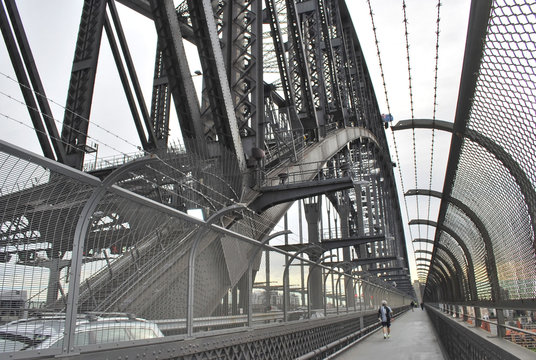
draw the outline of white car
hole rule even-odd
[[[142,319],[130,317],[99,317],[91,315],[77,320],[75,332],[74,345],[78,346],[136,340],[156,338],[164,336],[155,323]],[[32,349],[43,349],[63,346],[65,323],[65,316],[52,316],[39,318],[23,319],[0,326],[0,353]]]

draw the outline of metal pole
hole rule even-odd
[[[299,238],[300,244],[303,244],[303,233],[302,212],[302,202],[298,200],[298,205],[299,227]],[[300,261],[301,279],[301,286],[302,290],[301,294],[302,300],[302,307],[305,303],[305,286],[304,277],[305,279],[304,270],[304,265],[303,261]]]
[[[302,253],[306,252],[306,251],[314,248],[318,248],[323,249],[317,244],[312,244],[298,251],[293,255],[286,261],[283,276],[283,300],[282,304],[283,308],[284,321],[286,321],[288,311],[286,298],[287,296],[287,289],[289,280],[288,279],[288,274],[290,265],[294,259]]]
[[[252,323],[252,296],[253,278],[252,273],[253,275],[253,264],[258,254],[262,249],[264,245],[265,245],[271,240],[278,236],[283,235],[288,235],[292,231],[286,230],[284,231],[277,232],[268,236],[261,241],[255,252],[250,258],[248,266],[248,292],[249,296],[248,317],[248,327],[251,327]],[[265,252],[269,253],[269,249]],[[267,293],[267,297],[269,297],[269,293]]]

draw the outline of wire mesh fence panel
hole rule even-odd
[[[462,148],[468,151],[462,155],[463,162],[458,169],[458,175],[453,195],[458,198],[465,199],[469,193],[472,198],[466,200],[482,222],[489,235],[495,257],[500,285],[505,291],[502,296],[506,299],[515,299],[528,298],[534,293],[535,289],[524,289],[536,273],[534,259],[531,254],[534,250],[533,242],[527,240],[533,238],[530,216],[526,204],[513,176],[491,154],[486,153],[481,147],[468,143]]]
[[[96,181],[81,182],[53,169],[47,168],[46,161],[40,164],[34,163],[26,158],[0,151],[0,162],[2,166],[0,172],[0,241],[1,311],[1,324],[10,323],[9,327],[4,326],[2,332],[14,334],[11,336],[2,336],[0,343],[0,352],[15,351],[27,348],[47,349],[55,343],[57,348],[49,351],[55,353],[61,350],[58,346],[65,322],[65,312],[66,304],[64,300],[71,290],[69,274],[72,263],[73,243],[77,221],[88,199],[97,185]],[[39,322],[19,319],[30,319],[40,316],[43,320]],[[47,329],[46,334],[35,330],[41,326]]]
[[[154,158],[139,158],[111,172],[104,181],[39,157],[26,154],[31,160],[23,160],[18,152],[9,147],[12,153],[0,152],[1,217],[2,322],[15,320],[2,328],[3,337],[0,342],[2,353],[27,348],[29,356],[37,351],[43,354],[64,354],[97,346],[112,349],[127,345],[133,341],[177,335],[181,336],[215,330],[319,318],[354,311],[373,311],[380,299],[387,298],[395,305],[405,296],[370,283],[368,293],[342,265],[327,267],[318,264],[327,256],[335,263],[343,254],[335,251],[323,257],[317,246],[292,245],[289,254],[273,247],[262,249],[269,239],[267,235],[275,225],[272,221],[285,207],[270,210],[273,214],[267,220],[237,204],[227,206],[204,199],[195,191],[197,184],[187,185],[189,175]],[[191,216],[180,210],[185,200],[198,207],[207,221]]]

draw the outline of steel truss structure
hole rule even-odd
[[[396,187],[384,127],[360,45],[344,0],[116,0],[84,0],[61,131],[57,126],[15,0],[0,1],[0,29],[44,158],[5,142],[0,142],[0,265],[2,272],[3,317],[4,321],[35,315],[65,329],[61,346],[39,350],[40,356],[105,356],[127,352],[132,357],[149,352],[159,358],[257,358],[312,357],[321,346],[329,353],[374,329],[374,309],[384,297],[401,313],[415,295],[409,279],[407,255]],[[410,223],[436,227],[436,238],[412,240],[434,244],[433,251],[417,251],[417,271],[427,273],[424,301],[440,303],[451,312],[473,317],[480,327],[480,309],[491,308],[496,312],[499,335],[505,336],[505,309],[534,310],[536,287],[536,195],[535,140],[534,7],[532,3],[474,0],[472,8],[455,123],[420,120],[399,123],[393,130],[421,127],[450,131],[453,137],[443,192],[413,188],[404,196],[423,195],[442,198],[438,222],[413,218]],[[104,33],[107,38],[142,151],[137,155],[101,165],[84,165],[85,155],[93,151],[88,139],[97,70]],[[117,6],[124,6],[152,20],[157,36],[151,103],[146,104]],[[77,324],[82,317],[134,318],[133,314],[159,325],[167,337],[135,342],[135,329],[107,335],[107,344],[96,343],[96,334],[81,338]],[[294,201],[299,201],[307,223],[308,243],[288,243],[288,231],[272,233]],[[196,47],[204,86],[199,100],[187,59],[186,42]],[[171,111],[175,112],[185,144],[179,148],[170,143]],[[341,223],[323,230],[321,212],[334,211]],[[284,234],[285,246],[269,246],[269,241]],[[201,333],[210,335],[213,342],[199,349]],[[187,214],[194,209],[202,211],[204,221]],[[249,336],[238,336],[235,328],[253,330]],[[449,328],[440,318],[438,328]]]
[[[2,0],[0,10],[1,31],[45,158],[4,142],[0,143],[1,265],[4,269],[3,290],[17,290],[25,297],[25,311],[65,325],[63,346],[39,351],[46,356],[89,354],[102,346],[80,339],[76,322],[83,316],[137,316],[158,324],[167,336],[149,347],[194,346],[193,334],[235,327],[256,329],[255,342],[248,338],[230,346],[216,345],[193,354],[169,353],[174,358],[225,353],[238,359],[244,351],[254,358],[297,357],[333,343],[333,351],[344,345],[339,337],[357,338],[374,329],[375,315],[367,315],[385,298],[400,312],[414,298],[396,187],[384,127],[360,46],[344,1],[240,0],[163,1],[149,0],[86,0],[83,5],[61,132],[57,128],[14,0]],[[110,48],[138,137],[141,153],[104,164],[84,164],[85,156],[93,150],[88,141],[97,69],[105,34]],[[118,10],[135,11],[153,21],[157,37],[151,103],[146,103]],[[286,244],[286,250],[269,246],[270,234],[295,200],[303,203],[309,238],[309,244]],[[187,59],[186,42],[197,48],[203,82],[200,100],[197,95]],[[320,215],[325,201],[341,220],[338,227],[322,238]],[[290,321],[329,316],[329,324],[299,322],[268,331],[259,326],[267,321]],[[173,146],[169,138],[173,110],[179,123],[184,146]],[[110,335],[109,353],[125,350],[121,340]],[[206,222],[187,215],[191,209],[200,209]],[[296,280],[295,268],[300,268],[301,281]],[[134,355],[141,351],[136,345],[129,350]]]

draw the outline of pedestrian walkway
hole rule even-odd
[[[410,311],[399,317],[392,322],[391,329],[391,337],[384,340],[381,329],[347,350],[335,358],[337,360],[350,360],[363,359],[372,360],[379,359],[384,360],[388,359],[407,360],[441,360],[445,359],[443,355],[437,338],[431,322],[426,313],[417,307],[414,312]]]

